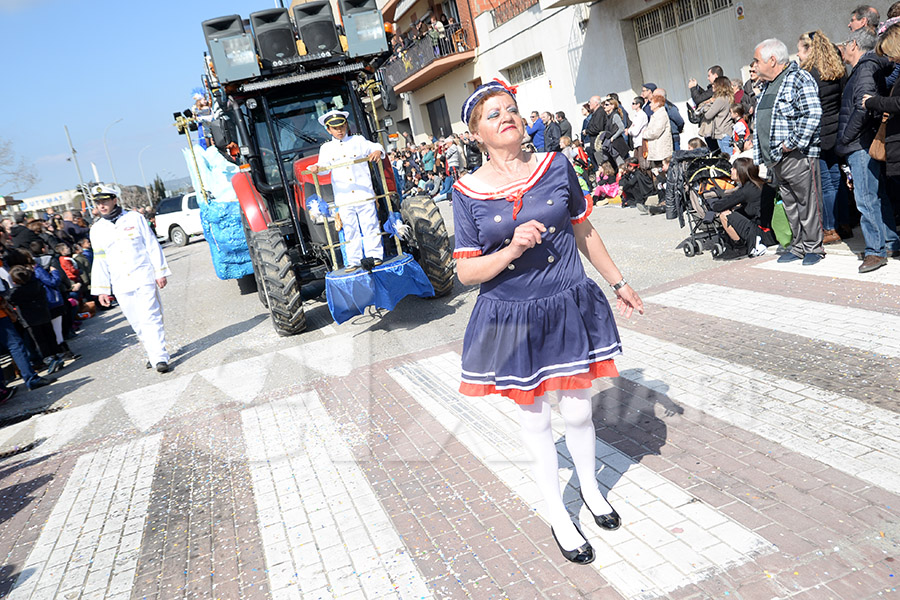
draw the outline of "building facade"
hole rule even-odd
[[[819,28],[837,44],[847,38],[849,15],[856,6],[833,0],[819,0],[804,3],[773,0],[608,0],[585,2],[562,0],[450,0],[440,3],[429,0],[390,0],[382,6],[386,22],[394,22],[399,35],[417,28],[427,31],[431,15],[453,14],[465,33],[464,43],[434,47],[427,33],[413,46],[398,50],[383,72],[400,96],[398,109],[388,114],[391,132],[409,131],[418,142],[467,130],[460,120],[458,109],[477,84],[499,77],[518,85],[522,113],[564,110],[577,136],[582,122],[581,107],[591,96],[617,92],[626,107],[644,82],[652,82],[666,89],[670,99],[686,114],[684,102],[689,96],[687,82],[692,76],[705,86],[708,67],[721,64],[727,77],[746,79],[756,43],[777,36],[794,52],[799,35]],[[887,5],[875,7],[886,12]]]

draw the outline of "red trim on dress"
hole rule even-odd
[[[587,372],[569,376],[552,377],[541,382],[536,388],[529,390],[524,390],[512,388],[499,390],[492,384],[476,384],[461,382],[459,392],[467,396],[483,396],[491,394],[496,394],[513,399],[518,404],[533,404],[535,398],[543,395],[548,392],[559,390],[586,389],[590,388],[594,379],[602,377],[618,377],[619,375],[613,359],[591,363]]]
[[[464,258],[470,258],[477,257],[482,255],[482,250],[468,250],[466,251],[455,251],[452,255],[453,259]]]
[[[572,224],[578,224],[584,221],[589,217],[592,212],[593,207],[593,203],[592,198],[585,197],[586,207],[584,214],[577,218],[571,219]]]
[[[465,195],[474,199],[489,200],[504,198],[512,192],[517,192],[521,187],[521,194],[527,191],[536,184],[539,179],[545,174],[557,153],[553,152],[547,153],[535,170],[524,183],[516,182],[510,183],[491,192],[479,192],[472,189],[461,180],[456,182],[453,187]]]

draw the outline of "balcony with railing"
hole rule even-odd
[[[494,27],[498,27],[526,11],[531,7],[539,4],[539,0],[506,0],[491,10]]]
[[[406,43],[395,49],[394,54],[382,68],[382,73],[385,81],[394,87],[396,93],[413,91],[424,86],[464,63],[475,58],[475,49],[469,45],[469,32],[463,28],[445,31],[442,36],[432,36],[430,31],[424,33],[423,37]]]

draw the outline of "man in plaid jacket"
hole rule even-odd
[[[819,130],[822,111],[815,79],[790,60],[787,46],[777,38],[762,41],[755,49],[753,64],[763,85],[756,107],[756,125],[753,136],[754,160],[757,164],[764,164],[774,175],[782,197],[784,209],[792,230],[791,248],[777,262],[792,262],[801,259],[806,266],[815,264],[824,258],[823,233],[819,203]]]

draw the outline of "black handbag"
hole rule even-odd
[[[697,111],[692,107],[690,103],[686,103],[688,118],[689,122],[693,124],[700,124],[701,120],[701,115],[697,113]]]

